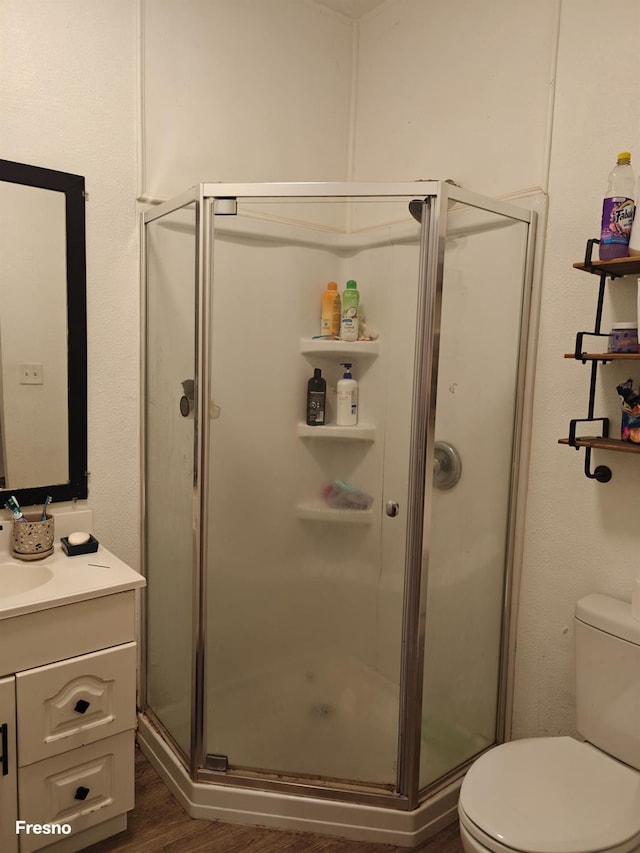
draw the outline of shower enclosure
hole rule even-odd
[[[386,184],[203,184],[144,213],[144,564],[148,583],[144,608],[144,668],[140,738],[144,749],[192,815],[413,845],[453,816],[460,779],[471,759],[504,737],[509,614],[535,213],[523,207],[484,198],[442,181]],[[320,338],[320,303],[328,281],[337,281],[341,292],[347,279],[357,280],[368,339],[350,343]],[[346,362],[359,384],[358,425],[335,426],[335,386]],[[327,425],[309,427],[305,421],[306,385],[317,367],[327,382]],[[369,509],[334,508],[323,499],[326,485],[343,481],[373,498]]]

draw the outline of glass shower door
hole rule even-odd
[[[397,790],[405,537],[421,227],[408,214],[408,198],[362,202],[338,198],[292,203],[239,200],[237,215],[214,218],[211,350],[211,403],[207,574],[206,729],[207,767],[243,775],[264,774],[299,783],[343,784],[353,782],[385,791]],[[357,280],[366,319],[377,339],[352,343],[320,340],[320,303],[327,281],[337,281],[342,292],[348,279]],[[336,384],[348,363],[359,385],[359,425],[340,429],[336,425]],[[312,427],[305,423],[306,387],[316,367],[327,381],[328,426]],[[372,497],[367,510],[335,510],[323,500],[323,488],[341,480]],[[402,509],[397,517],[385,512],[386,501],[396,501]]]
[[[190,754],[192,706],[192,677],[195,474],[194,469],[195,331],[196,317],[196,205],[176,209],[146,224],[146,261],[147,273],[145,315],[146,337],[144,435],[145,457],[144,508],[145,516],[144,556],[148,581],[146,593],[146,707],[168,733],[185,757]]]
[[[500,725],[500,672],[506,619],[505,598],[513,519],[514,452],[518,430],[518,398],[523,382],[528,304],[526,265],[530,223],[460,203],[448,212],[444,245],[441,302],[438,333],[437,388],[433,437],[445,450],[452,445],[462,466],[459,480],[438,489],[437,480],[428,484],[425,525],[429,533],[424,545],[426,605],[420,768],[420,789],[432,784],[497,741]]]

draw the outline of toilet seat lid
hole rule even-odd
[[[491,749],[474,763],[464,779],[460,795],[460,806],[469,819],[484,832],[506,846],[527,853],[586,853],[614,848],[640,834],[640,773],[608,756],[588,744],[569,737],[518,739]]]

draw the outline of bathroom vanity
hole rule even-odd
[[[26,853],[45,848],[53,853],[76,851],[127,828],[127,813],[134,805],[134,737],[136,721],[136,693],[135,590],[145,585],[144,578],[100,545],[96,553],[67,557],[60,545],[60,537],[80,528],[81,512],[57,517],[54,553],[41,561],[23,562],[11,558],[7,546],[11,523],[1,518],[0,547],[0,849],[5,853]]]

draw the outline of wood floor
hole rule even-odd
[[[136,754],[136,806],[129,814],[128,827],[125,832],[87,848],[83,853],[171,853],[407,853],[407,849],[385,844],[347,841],[325,836],[289,832],[192,819],[182,809],[138,748]],[[463,853],[456,822],[414,849],[412,853]]]

